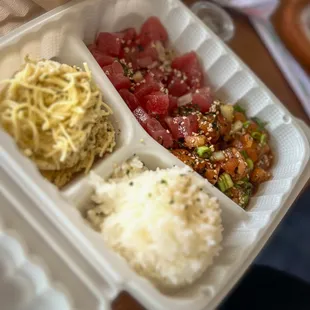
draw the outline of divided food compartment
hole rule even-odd
[[[220,255],[200,279],[191,286],[173,294],[166,294],[157,290],[146,280],[136,275],[121,258],[105,247],[101,237],[88,226],[74,207],[85,209],[90,202],[91,193],[85,176],[81,175],[59,193],[57,189],[42,178],[32,163],[18,152],[12,140],[1,131],[1,158],[5,198],[7,202],[0,215],[11,223],[8,227],[24,238],[20,242],[25,244],[44,261],[44,270],[51,275],[52,282],[61,282],[60,292],[67,298],[72,309],[106,309],[110,301],[122,290],[126,290],[142,303],[147,309],[212,309],[221,301],[218,297],[233,277],[235,282],[243,274],[239,271],[260,240],[266,242],[276,225],[276,221],[283,217],[289,206],[284,203],[289,195],[297,195],[303,184],[293,187],[309,159],[309,148],[305,136],[291,115],[277,100],[217,38],[182,4],[175,0],[120,0],[116,1],[100,0],[83,1],[76,1],[55,10],[21,28],[0,41],[0,80],[8,78],[19,68],[26,53],[35,58],[54,58],[61,62],[81,66],[83,62],[87,62],[107,102],[114,111],[113,121],[117,134],[117,146],[114,152],[95,164],[94,169],[100,175],[106,177],[111,173],[114,166],[137,154],[150,169],[183,164],[162,147],[156,143],[143,131],[84,44],[92,43],[99,31],[117,31],[130,26],[138,27],[149,15],[157,15],[166,27],[173,45],[181,53],[196,49],[202,61],[209,80],[219,98],[231,103],[238,103],[245,107],[250,117],[257,116],[268,122],[275,158],[272,180],[262,185],[252,200],[246,212],[206,181],[210,193],[219,198],[223,210],[224,234],[223,249]],[[17,219],[20,215],[20,225]]]

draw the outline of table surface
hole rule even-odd
[[[279,99],[288,109],[293,115],[305,121],[310,126],[310,121],[308,118],[296,96],[283,76],[273,59],[246,17],[233,11],[232,14],[235,24],[236,32],[234,37],[228,44],[231,48],[251,69],[266,85]],[[123,293],[113,302],[113,310],[142,310],[143,308],[131,297],[127,293]],[[185,0],[184,2],[189,5],[195,2],[197,0]]]

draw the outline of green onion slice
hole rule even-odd
[[[207,146],[201,146],[197,148],[196,151],[199,157],[203,158],[207,158],[211,156],[212,152],[211,148]]]
[[[261,139],[262,134],[260,132],[254,131],[256,132],[252,132],[251,135],[255,140],[260,141]]]
[[[267,135],[266,134],[262,134],[260,138],[260,143],[263,145],[265,145],[267,140]]]
[[[252,120],[258,125],[261,130],[263,130],[268,123],[269,122],[265,122],[256,117],[253,117]]]
[[[218,181],[218,185],[221,191],[224,192],[230,188],[234,186],[234,184],[229,174],[228,173],[224,173],[222,174],[221,174]]]
[[[244,113],[246,112],[245,109],[244,109],[239,105],[234,105],[234,111]]]
[[[246,128],[248,128],[251,123],[250,121],[247,121],[243,123],[243,127]]]
[[[254,166],[254,165],[253,161],[249,158],[247,158],[246,160],[246,164],[247,163],[250,170],[253,170]]]

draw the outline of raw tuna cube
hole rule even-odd
[[[119,56],[121,49],[121,36],[115,33],[101,32],[98,36],[96,41],[97,49],[107,55],[114,56]]]
[[[211,89],[209,87],[205,87],[195,91],[192,95],[192,103],[193,105],[197,105],[202,113],[208,112],[213,101],[213,97],[211,93]]]
[[[137,99],[133,93],[132,93],[127,89],[121,89],[120,88],[119,93],[130,109],[132,111],[136,109],[138,107],[139,103]]]
[[[141,68],[146,68],[149,66],[153,64],[153,62],[158,60],[158,55],[157,51],[155,47],[151,45],[148,45],[147,47],[142,50],[140,50],[137,56],[137,60],[138,64]]]
[[[133,70],[136,70],[138,67],[137,62],[138,52],[136,47],[132,47],[130,48],[126,48],[122,49],[120,55],[120,59],[124,58],[126,63],[129,64],[131,64]]]
[[[149,114],[158,115],[165,115],[168,113],[169,103],[169,99],[168,95],[161,92],[154,92],[156,93],[152,93],[149,95],[145,96],[146,104],[146,109]]]
[[[179,70],[185,73],[187,77],[187,84],[191,87],[195,89],[200,88],[203,84],[203,71],[196,53],[192,51],[192,52],[183,55],[175,58],[172,62],[171,64],[172,68]]]
[[[165,76],[163,72],[162,70],[161,72],[161,70],[157,68],[154,68],[150,70],[150,74],[153,75],[154,80],[159,81],[157,82],[161,82],[163,81]]]
[[[164,42],[168,40],[168,35],[166,30],[160,21],[157,17],[149,17],[142,26],[141,29],[140,35],[139,37],[141,45],[146,46],[150,43],[156,41],[160,41]]]
[[[176,139],[184,138],[184,137],[193,135],[194,132],[195,134],[198,130],[198,124],[197,117],[194,115],[190,115],[188,116],[168,117],[167,116],[165,120],[171,132],[173,137]]]
[[[178,107],[177,98],[171,95],[169,95],[169,112],[171,113]]]
[[[120,32],[120,36],[121,35],[123,40],[125,41],[125,45],[128,46],[129,46],[134,43],[134,41],[137,35],[135,28],[130,27],[132,28],[127,28]]]
[[[122,74],[113,74],[108,76],[110,80],[114,86],[117,90],[123,89],[127,89],[130,88],[131,84],[131,83],[130,79]]]
[[[139,100],[140,104],[145,105],[146,103],[146,101],[144,99],[145,96],[150,94],[153,92],[159,91],[162,86],[160,83],[156,82],[153,77],[149,74],[147,74],[144,79],[145,81],[145,83],[140,83],[140,85],[136,86],[135,91],[134,93],[138,100]]]
[[[179,97],[185,94],[189,91],[188,85],[185,82],[185,81],[180,78],[176,77],[174,77],[169,84],[168,88],[169,94],[171,94],[173,96]]]
[[[141,58],[147,57],[151,57],[152,60],[158,60],[158,53],[156,49],[153,45],[154,44],[151,44],[146,47],[141,49],[140,49],[138,57]]]
[[[117,61],[115,61],[110,65],[102,67],[103,71],[109,76],[109,75],[122,74],[123,76],[124,72],[122,65]]]
[[[147,57],[137,58],[137,65],[141,68],[146,68],[152,64],[153,62],[152,58],[149,56],[145,56]]]
[[[135,109],[134,109],[133,113],[136,118],[143,127],[146,128],[146,124],[148,119],[150,119],[150,117],[146,112],[141,106],[139,106]]]
[[[96,44],[91,44],[87,46],[87,47],[92,54],[93,52],[94,51],[98,51]]]
[[[98,64],[102,67],[104,67],[110,65],[115,61],[115,57],[113,57],[108,55],[102,54],[100,51],[94,50],[93,49],[92,54],[93,56],[96,60]]]
[[[172,147],[173,143],[173,139],[171,133],[167,130],[163,128],[159,121],[154,118],[151,118],[147,120],[146,125],[146,129],[149,134],[159,143],[165,147],[168,148]]]

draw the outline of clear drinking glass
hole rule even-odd
[[[235,28],[234,23],[232,19],[228,13],[221,7],[215,4],[205,1],[197,1],[191,6],[191,10],[206,24],[209,28],[225,42],[229,41],[233,36],[235,32]]]

